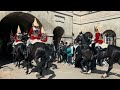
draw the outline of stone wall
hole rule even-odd
[[[102,33],[107,30],[113,30],[116,34],[116,39],[117,37],[116,41],[116,45],[119,46],[120,46],[120,38],[119,40],[120,36],[120,11],[99,11],[101,12],[97,12],[95,13],[82,16],[81,15],[81,20],[80,27],[82,28],[79,28],[83,31],[88,31],[92,32],[92,33],[94,37],[95,32],[94,31],[94,26],[99,23],[100,25],[100,32]]]
[[[49,37],[48,43],[50,43],[52,42],[53,30],[58,26],[62,27],[63,28],[65,32],[62,39],[63,41],[72,42],[73,38],[74,40],[77,35],[78,35],[80,31],[85,32],[91,32],[93,35],[93,37],[95,33],[94,30],[94,26],[99,23],[101,27],[100,32],[102,33],[107,30],[113,30],[116,34],[116,45],[119,46],[120,46],[120,11],[101,11],[87,14],[89,13],[86,11],[30,11],[32,12],[27,11],[23,11],[21,12],[29,13],[33,15],[39,19],[39,20],[42,24],[45,30]],[[0,11],[0,20],[1,20],[7,15],[10,13],[14,12],[18,12],[16,11]],[[72,37],[72,32],[74,35],[74,37]]]
[[[26,11],[22,11],[20,12],[29,13],[33,15],[37,18],[38,18],[41,23],[42,24],[44,28],[46,33],[47,33],[48,36],[53,36],[53,30],[58,26],[62,27],[63,28],[65,32],[63,36],[64,37],[63,40],[68,42],[72,42],[72,38],[70,37],[72,37],[72,33],[73,29],[72,22],[73,17],[72,16],[72,11],[69,12],[65,11],[30,11],[32,12]],[[17,11],[0,11],[0,20],[1,20],[7,15],[10,13],[15,12],[19,12]],[[48,43],[51,43],[52,41],[52,37],[49,37]]]

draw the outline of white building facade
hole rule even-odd
[[[82,31],[84,33],[88,32],[89,33],[93,35],[93,39],[95,34],[94,29],[94,28],[98,23],[100,26],[100,30],[99,30],[103,35],[104,42],[108,43],[109,44],[114,44],[118,46],[120,46],[120,11],[22,11],[20,12],[29,13],[36,17],[40,21],[43,26],[45,30],[45,31],[49,37],[48,42],[49,43],[51,43],[52,42],[53,32],[56,27],[62,27],[64,29],[64,33],[62,37],[63,42],[64,41],[67,41],[68,43],[73,42],[73,41],[78,34]],[[17,11],[0,11],[0,20],[1,20],[7,15],[13,12],[19,12]]]

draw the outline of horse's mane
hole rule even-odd
[[[84,36],[86,35],[84,33],[83,36],[86,42],[88,43],[88,39],[89,41],[88,37]]]
[[[86,43],[89,44],[90,44],[90,42],[88,38],[85,34],[81,34],[83,35],[81,36],[78,35],[75,40],[78,42],[79,42],[79,37],[83,37]]]
[[[35,46],[44,45],[46,44],[41,42],[37,42],[33,44]]]

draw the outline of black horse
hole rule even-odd
[[[109,73],[113,67],[114,62],[115,63],[118,63],[120,66],[120,47],[113,45],[109,45],[107,49],[106,50],[106,54],[107,52],[106,56],[108,57],[107,63],[108,61],[109,66],[108,69],[105,74],[102,75],[102,78],[108,77],[109,75]]]
[[[97,60],[97,64],[100,66],[103,66],[103,61],[108,58],[107,57],[106,49],[108,48],[102,48],[99,46],[95,47],[96,43],[96,42],[92,43],[91,44],[91,49],[93,52],[94,57],[93,58],[93,62],[95,63],[93,63],[96,68],[96,62]]]
[[[82,59],[80,63],[81,63],[81,68],[83,72],[87,72],[86,71],[88,72],[89,73],[91,69],[91,61],[93,57],[93,53],[90,46],[89,45],[91,44],[91,40],[87,37],[86,38],[85,34],[80,35],[82,36],[76,36],[78,37],[74,40],[78,41],[76,42],[82,45],[82,51],[81,49]],[[85,69],[85,66],[87,66],[87,70]]]
[[[26,47],[24,43],[20,43],[16,45],[15,44],[13,55],[13,61],[18,63],[15,65],[19,67],[20,67],[20,62],[23,60],[25,60],[26,52],[25,54],[26,50]]]
[[[113,64],[116,63],[120,64],[120,56],[119,58],[120,54],[120,47],[113,45],[108,45],[108,47],[107,48],[103,48],[95,47],[95,42],[94,44],[93,42],[92,47],[94,54],[94,58],[98,60],[96,61],[98,61],[102,62],[104,58],[106,60],[109,65],[108,69],[105,74],[104,74],[100,77],[104,78],[109,76],[109,73],[113,67]]]
[[[48,63],[52,61],[50,60],[54,60],[52,58],[52,54],[53,54],[51,50],[47,44],[41,42],[38,42],[34,43],[35,44],[29,46],[29,48],[27,48],[27,59],[26,57],[27,65],[27,71],[26,72],[28,75],[29,71],[29,67],[31,64],[31,62],[34,58],[34,60],[37,65],[37,69],[39,73],[42,77],[44,77],[43,72],[44,69],[48,68]]]

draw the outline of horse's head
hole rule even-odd
[[[84,34],[80,35],[79,34],[75,40],[77,41],[77,43],[81,42],[79,43],[82,44],[83,46],[83,44],[88,46],[89,44],[90,46],[91,40]]]
[[[22,41],[26,42],[29,38],[27,33],[22,36]]]

